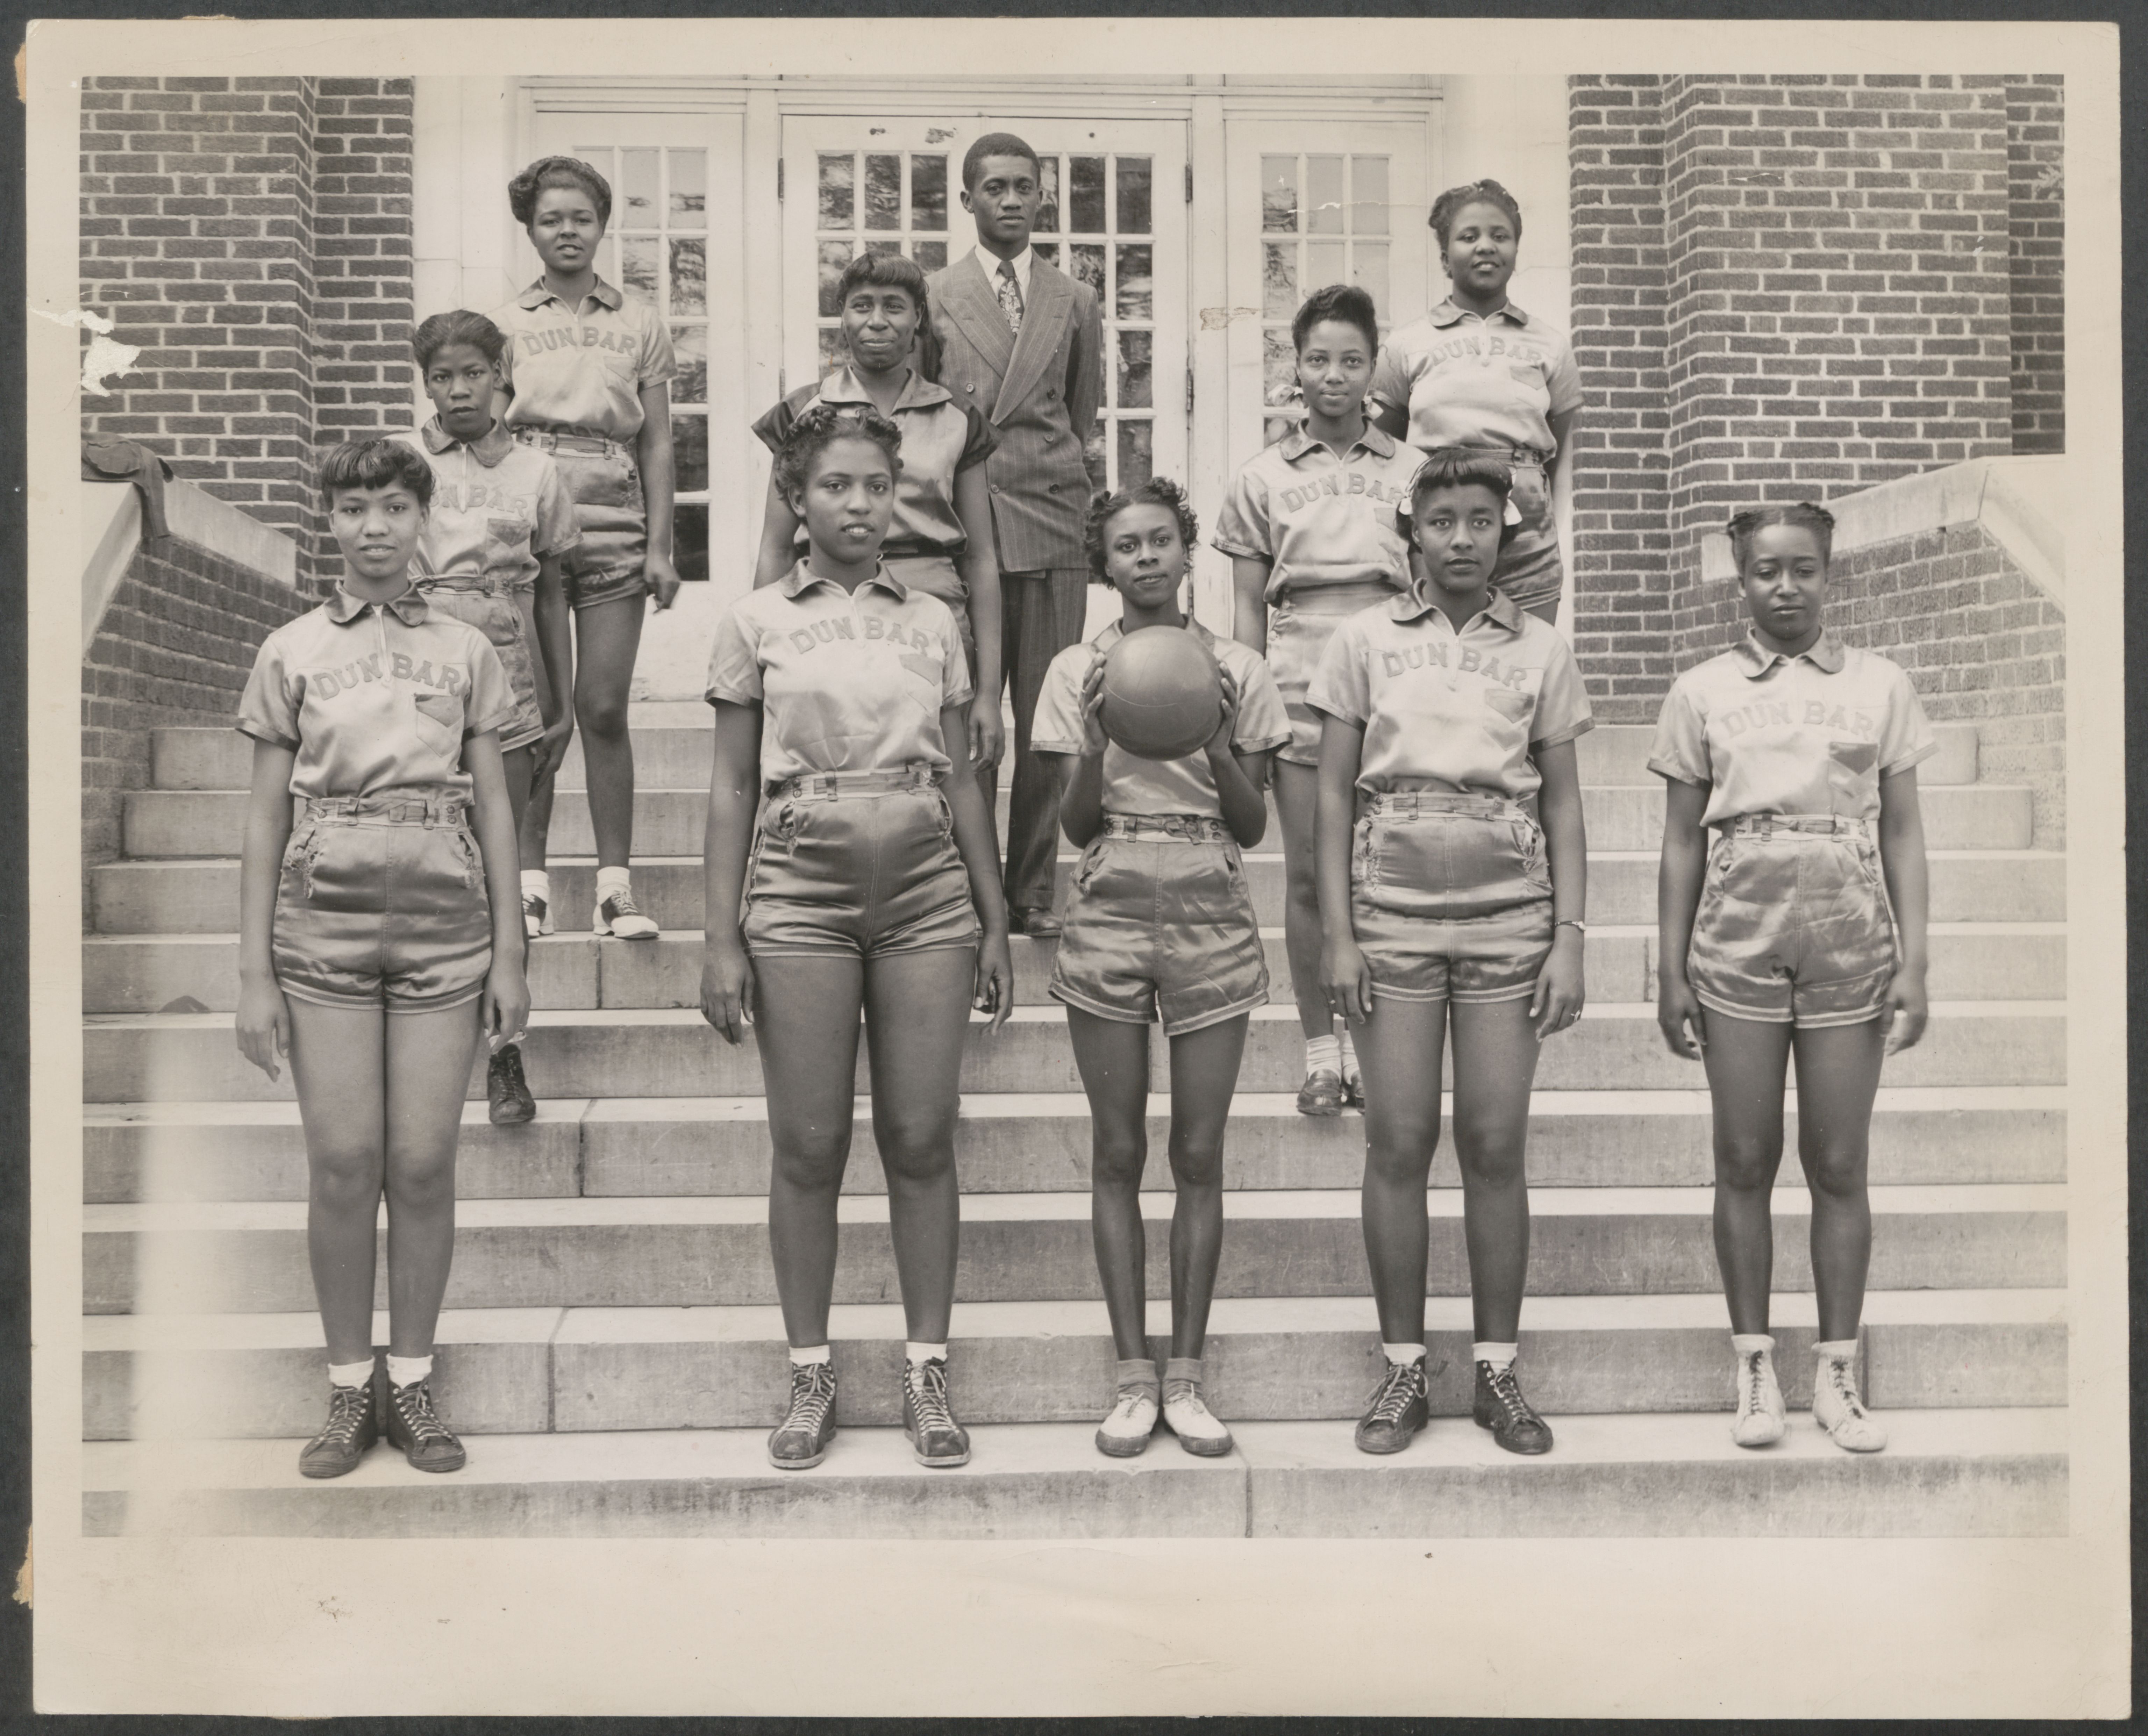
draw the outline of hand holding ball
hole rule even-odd
[[[1198,753],[1215,733],[1223,710],[1217,661],[1197,636],[1187,628],[1149,626],[1123,635],[1107,655],[1104,663],[1101,720],[1107,737],[1127,753],[1150,760],[1171,760]]]

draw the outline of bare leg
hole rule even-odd
[[[308,1247],[329,1363],[349,1364],[371,1360],[377,1227],[384,1183],[385,1141],[385,1012],[372,1008],[330,1008],[287,996],[292,1024],[289,1056],[304,1125],[309,1162]]]
[[[1797,1062],[1800,1157],[1810,1191],[1812,1212],[1810,1242],[1822,1342],[1842,1342],[1857,1337],[1871,1248],[1872,1223],[1867,1182],[1870,1118],[1884,1058],[1885,1038],[1877,1019],[1859,1025],[1799,1031],[1792,1039]]]
[[[1744,1020],[1704,1010],[1703,1016],[1707,1042],[1704,1057],[1713,1104],[1715,1183],[1714,1212],[1714,1240],[1734,1333],[1767,1334],[1772,1276],[1771,1192],[1784,1149],[1784,1096],[1793,1028],[1789,1024]]]
[[[773,1158],[769,1214],[771,1254],[788,1341],[794,1348],[825,1345],[837,1253],[837,1201],[851,1147],[864,966],[856,957],[834,954],[824,958],[766,958],[755,961],[755,1031],[764,1073]]]
[[[865,996],[875,1132],[889,1188],[891,1237],[910,1339],[944,1343],[949,1332],[959,1247],[959,1194],[953,1154],[961,1068],[976,972],[976,951],[965,946],[905,954],[875,960],[866,967]]]
[[[1090,1106],[1092,1127],[1092,1242],[1118,1360],[1146,1360],[1149,1354],[1146,1327],[1146,1240],[1138,1196],[1147,1157],[1146,1117],[1151,1026],[1102,1018],[1077,1007],[1067,1007],[1069,1033]]]
[[[635,596],[596,604],[575,610],[576,657],[574,703],[584,745],[589,801],[599,867],[625,867],[630,862],[634,819],[635,770],[629,726],[629,695],[645,610],[645,600]]]
[[[1456,1003],[1452,1012],[1456,1083],[1454,1136],[1463,1187],[1464,1227],[1471,1276],[1474,1336],[1481,1342],[1510,1344],[1516,1340],[1527,1273],[1530,1227],[1525,1168],[1525,1152],[1531,1091],[1539,1051],[1526,997],[1492,1003]]]
[[[1177,1194],[1170,1238],[1172,1314],[1172,1357],[1198,1358],[1202,1357],[1223,1237],[1222,1164],[1224,1136],[1247,1031],[1248,1015],[1171,1039],[1172,1114],[1169,1156]]]
[[[388,1202],[388,1265],[391,1353],[400,1357],[430,1355],[452,1258],[455,1219],[455,1161],[461,1116],[479,1034],[478,1006],[472,1004],[440,1012],[393,1016],[386,1018],[386,1190]]]
[[[1315,876],[1315,827],[1317,797],[1317,768],[1277,760],[1273,765],[1274,791],[1282,835],[1287,884],[1284,922],[1286,948],[1292,973],[1292,990],[1304,1035],[1310,1038],[1333,1034],[1334,1019],[1318,987],[1322,936]]]
[[[1372,1016],[1356,1028],[1356,1043],[1367,1086],[1367,1161],[1362,1194],[1362,1212],[1371,1277],[1383,1342],[1419,1344],[1423,1341],[1428,1237],[1426,1182],[1440,1136],[1443,1050],[1447,1018],[1445,1001],[1418,1002],[1375,997]]]
[[[502,761],[512,811],[518,835],[522,831],[530,803],[534,775],[534,753],[531,747],[526,745],[503,753]]]

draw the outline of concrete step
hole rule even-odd
[[[528,963],[533,1002],[540,1009],[683,1007],[698,1006],[704,943],[699,929],[667,932],[650,944],[607,944],[587,934],[559,933],[535,942]],[[84,1011],[91,1013],[157,1011],[184,996],[211,1012],[235,1009],[238,986],[236,935],[174,935],[86,936],[83,950]],[[2061,999],[2066,992],[2065,926],[2049,923],[1932,924],[1928,988],[1933,999]],[[1587,981],[1592,997],[1616,1002],[1653,999],[1655,952],[1653,927],[1593,927],[1586,942]],[[1056,943],[1016,936],[1011,941],[1020,1004],[1046,1004]],[[1262,931],[1272,997],[1278,1003],[1291,997],[1292,979],[1282,929]]]
[[[472,1200],[460,1204],[449,1307],[683,1307],[774,1302],[764,1198],[745,1197]],[[313,1306],[302,1202],[107,1204],[83,1207],[85,1312],[290,1312]],[[1876,1230],[1869,1282],[1876,1288],[2059,1288],[2065,1284],[2066,1190],[2062,1185],[1874,1187]],[[1541,1297],[1715,1292],[1718,1286],[1709,1188],[1533,1188],[1530,1290]],[[1217,1296],[1363,1296],[1369,1291],[1357,1189],[1230,1192]],[[1087,1192],[972,1195],[964,1202],[957,1299],[966,1302],[1082,1300],[1098,1295]],[[899,1301],[883,1196],[847,1196],[839,1203],[841,1251],[833,1299],[850,1303]],[[1466,1295],[1468,1278],[1458,1189],[1433,1190],[1428,1294]],[[1809,1198],[1801,1188],[1779,1190],[1775,1202],[1775,1289],[1809,1288]],[[1149,1294],[1167,1296],[1169,1193],[1144,1194]]]
[[[755,1045],[727,1046],[694,1010],[560,1011],[533,1014],[524,1053],[534,1089],[550,1096],[651,1096],[755,1095],[762,1089]],[[274,1082],[238,1055],[228,1014],[95,1015],[84,1020],[83,1101],[95,1103],[271,1100],[292,1096],[289,1068]],[[2065,1081],[2065,1002],[1994,1001],[1937,1003],[1920,1044],[1888,1060],[1885,1082],[1903,1086],[2054,1085]],[[1595,1003],[1576,1025],[1544,1044],[1534,1082],[1544,1090],[1692,1089],[1702,1083],[1699,1066],[1669,1052],[1649,1003]],[[1077,1091],[1081,1086],[1061,1008],[1021,1006],[996,1034],[973,1017],[961,1081],[965,1092]],[[1237,1085],[1247,1092],[1293,1091],[1302,1080],[1302,1038],[1294,1007],[1271,1004],[1253,1013]],[[1159,1089],[1168,1080],[1168,1044],[1152,1042],[1152,1078]],[[860,1043],[858,1089],[869,1090],[867,1055]],[[472,1075],[472,1095],[483,1095],[482,1056]]]
[[[89,929],[101,935],[229,933],[237,924],[238,874],[235,857],[114,862],[90,869]],[[2065,919],[2065,857],[2059,852],[1975,849],[1930,853],[1930,920],[1940,923],[2063,922]],[[1656,850],[1607,851],[1590,852],[1588,914],[1592,924],[1654,926],[1659,855]],[[666,931],[702,929],[704,869],[697,839],[691,856],[642,856],[633,864],[636,898]],[[557,924],[585,931],[594,902],[595,859],[560,856],[550,862]],[[1247,855],[1245,871],[1259,921],[1272,927],[1282,922],[1284,874],[1280,850],[1262,850]],[[1072,859],[1062,857],[1059,869],[1062,892]]]
[[[243,790],[177,791],[151,790],[128,792],[124,800],[123,850],[136,859],[210,857],[230,850],[243,834],[246,796]],[[1980,784],[1924,791],[1921,807],[1929,849],[2028,848],[2031,841],[2031,797],[2026,788]],[[1583,785],[1583,805],[1588,841],[1596,850],[1656,850],[1661,844],[1664,797],[1659,781],[1648,785]],[[706,788],[665,788],[646,780],[635,791],[634,840],[636,853],[649,856],[698,855],[705,846]],[[564,790],[557,798],[548,841],[563,856],[590,854],[595,848],[585,792]],[[1267,847],[1280,848],[1279,834],[1272,817]]]
[[[2053,1409],[1894,1411],[1890,1450],[1874,1456],[1842,1453],[1803,1419],[1775,1448],[1741,1452],[1716,1415],[1562,1417],[1553,1453],[1526,1461],[1503,1453],[1465,1419],[1438,1418],[1404,1453],[1378,1460],[1355,1453],[1348,1429],[1336,1422],[1246,1423],[1228,1457],[1199,1461],[1161,1438],[1141,1458],[1109,1461],[1095,1451],[1092,1422],[980,1427],[968,1467],[938,1472],[916,1467],[898,1429],[845,1430],[816,1470],[785,1475],[769,1470],[763,1429],[499,1436],[475,1441],[466,1470],[447,1478],[414,1471],[384,1446],[347,1478],[310,1485],[294,1469],[299,1442],[90,1442],[83,1448],[84,1534],[393,1537],[883,1537],[911,1540],[1012,1538],[1574,1536],[1960,1537],[2063,1535],[2068,1527],[2067,1412]]]
[[[765,1427],[782,1413],[789,1381],[780,1311],[770,1307],[449,1311],[441,1320],[434,1387],[454,1427],[466,1434]],[[325,1349],[317,1316],[295,1313],[187,1317],[89,1315],[83,1322],[84,1438],[129,1439],[149,1427],[165,1437],[304,1437],[318,1427]],[[1531,1397],[1547,1414],[1728,1410],[1734,1405],[1725,1307],[1714,1295],[1533,1298],[1527,1307],[1521,1351]],[[2062,1292],[1874,1292],[1866,1305],[1864,1397],[1875,1408],[2062,1405],[2067,1398],[2067,1332]],[[1354,1419],[1378,1382],[1383,1360],[1369,1297],[1226,1299],[1215,1305],[1205,1350],[1204,1391],[1212,1409],[1227,1419]],[[971,1423],[1096,1421],[1110,1405],[1115,1352],[1102,1302],[971,1303],[955,1317],[949,1360],[961,1417]],[[899,1305],[838,1307],[829,1328],[841,1376],[837,1420],[845,1426],[898,1425],[904,1320]],[[1429,1307],[1428,1372],[1435,1415],[1466,1415],[1473,1392],[1468,1301],[1442,1297]],[[1775,1312],[1779,1369],[1790,1404],[1809,1407],[1816,1315],[1810,1296],[1787,1296]],[[1160,1300],[1148,1310],[1152,1352],[1167,1356],[1171,1310]]]
[[[769,1186],[770,1151],[763,1097],[540,1100],[538,1120],[524,1127],[493,1128],[480,1102],[466,1106],[457,1172],[463,1198],[765,1194]],[[90,1104],[84,1111],[84,1198],[92,1203],[189,1200],[304,1200],[309,1181],[296,1103]],[[1879,1184],[2054,1182],[2065,1178],[2065,1093],[2063,1087],[1882,1087],[1872,1124],[1870,1176]],[[1528,1169],[1534,1184],[1577,1187],[1705,1186],[1712,1181],[1710,1102],[1704,1091],[1543,1091],[1532,1096]],[[963,1101],[956,1145],[963,1188],[971,1192],[1072,1192],[1089,1185],[1091,1124],[1086,1096],[1072,1093],[981,1093]],[[1362,1180],[1364,1127],[1357,1114],[1318,1121],[1297,1115],[1290,1093],[1242,1093],[1235,1097],[1226,1145],[1225,1186],[1236,1190],[1355,1187]],[[866,1100],[859,1101],[846,1192],[885,1193]],[[1151,1186],[1167,1188],[1167,1105],[1154,1104],[1149,1123]],[[1451,1139],[1434,1158],[1433,1185],[1458,1186]],[[1797,1125],[1793,1095],[1786,1136],[1794,1154]]]
[[[645,787],[706,788],[710,770],[712,735],[708,707],[635,706],[630,724],[637,782]],[[153,783],[164,790],[229,790],[246,788],[250,778],[251,745],[228,729],[179,728],[153,732]],[[1585,784],[1647,784],[1654,779],[1645,765],[1654,735],[1653,726],[1600,725],[1577,743],[1580,775]],[[1919,768],[1920,787],[1966,785],[1977,780],[1978,736],[1974,725],[1944,725],[1935,726],[1940,751]],[[577,733],[559,778],[562,790],[586,789],[581,736]]]

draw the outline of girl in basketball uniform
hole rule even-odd
[[[1286,871],[1285,941],[1306,1046],[1305,1077],[1297,1099],[1301,1113],[1326,1117],[1363,1101],[1351,1029],[1336,1020],[1319,988],[1321,933],[1314,863],[1321,721],[1306,703],[1307,688],[1335,626],[1356,610],[1388,600],[1409,586],[1407,544],[1396,520],[1423,455],[1366,419],[1365,401],[1380,343],[1373,301],[1362,288],[1338,284],[1315,292],[1293,319],[1298,384],[1307,412],[1303,424],[1248,460],[1237,474],[1220,516],[1214,546],[1232,559],[1237,640],[1265,655],[1292,721],[1292,738],[1280,749],[1273,772]]]
[[[431,1387],[434,1334],[453,1251],[456,1145],[478,1038],[516,1041],[527,1021],[513,820],[498,744],[518,707],[499,657],[480,630],[433,608],[409,582],[434,485],[425,458],[392,439],[339,445],[322,464],[321,491],[347,569],[329,601],[273,632],[262,645],[238,710],[238,728],[253,740],[252,787],[241,858],[240,992],[234,1028],[242,1053],[274,1080],[288,1056],[303,1118],[309,1163],[308,1245],[329,1364],[329,1414],[299,1460],[302,1475],[324,1478],[349,1473],[382,1432],[422,1472],[459,1469],[465,1451],[437,1413]],[[388,1387],[376,1399],[373,1329],[377,1218],[387,1197]]]
[[[951,1407],[946,1357],[959,1227],[953,1143],[964,1040],[972,1006],[1003,1024],[1012,1002],[1006,910],[986,815],[962,745],[970,680],[953,617],[942,600],[906,587],[879,560],[896,503],[901,432],[877,410],[821,405],[798,417],[778,454],[776,475],[809,546],[782,581],[750,591],[718,623],[706,694],[716,714],[706,853],[704,1014],[728,1043],[758,1037],[774,1152],[768,1217],[775,1277],[791,1353],[790,1407],[768,1442],[770,1462],[781,1469],[818,1464],[835,1432],[836,1377],[826,1336],[836,1257],[838,1197],[850,1150],[861,1011],[871,1060],[872,1112],[909,1336],[901,1392],[904,1425],[919,1462],[935,1467],[965,1463],[970,1443]]]
[[[1583,1006],[1586,845],[1574,742],[1592,724],[1578,667],[1563,638],[1493,586],[1512,484],[1505,462],[1488,454],[1433,454],[1413,484],[1408,520],[1422,575],[1411,592],[1345,620],[1331,639],[1307,697],[1323,718],[1317,842],[1324,986],[1333,1009],[1356,1026],[1367,1090],[1363,1225],[1387,1367],[1356,1434],[1364,1452],[1400,1452],[1428,1419],[1423,1337],[1428,1265],[1427,1176],[1440,1136],[1443,1046],[1452,1031],[1455,1126],[1473,1316],[1474,1418],[1505,1450],[1533,1455],[1551,1449],[1552,1432],[1523,1394],[1514,1367],[1530,1229],[1524,1162],[1530,1094],[1540,1043],[1578,1018]]]
[[[1873,1229],[1867,1184],[1869,1121],[1885,1057],[1916,1043],[1926,1025],[1927,874],[1915,769],[1938,745],[1906,674],[1887,658],[1845,645],[1823,622],[1834,519],[1822,507],[1804,504],[1742,511],[1728,527],[1750,629],[1739,645],[1679,675],[1664,702],[1649,765],[1668,780],[1659,890],[1659,1021],[1674,1054],[1704,1061],[1714,1104],[1715,1242],[1731,1318],[1736,1402],[1733,1440],[1755,1448],[1781,1438],[1786,1422],[1769,1332],[1772,1187],[1783,1153],[1786,1067],[1796,1060],[1799,1152],[1811,1196],[1810,1253],[1819,1316],[1812,1416],[1838,1447],[1854,1453],[1880,1451],[1887,1437],[1862,1404],[1855,1365]]]
[[[1146,1448],[1159,1416],[1188,1453],[1226,1454],[1232,1437],[1203,1400],[1202,1355],[1223,1231],[1222,1145],[1252,1010],[1267,1000],[1267,971],[1239,855],[1262,836],[1268,755],[1290,739],[1290,722],[1267,665],[1247,646],[1215,638],[1182,612],[1178,600],[1198,525],[1179,488],[1159,477],[1097,501],[1087,518],[1086,541],[1092,572],[1122,595],[1122,616],[1087,644],[1061,650],[1048,668],[1031,730],[1032,745],[1059,767],[1061,825],[1082,854],[1072,879],[1050,991],[1062,1002],[1092,1116],[1092,1226],[1095,1250],[1118,1360],[1113,1403],[1096,1437],[1102,1453],[1126,1458]],[[1223,704],[1214,732],[1197,752],[1165,761],[1137,757],[1107,740],[1102,720],[1106,655],[1127,635],[1158,628],[1191,631],[1217,662]],[[1170,1046],[1172,1104],[1169,1158],[1177,1194],[1170,1238],[1172,1318],[1170,1354],[1160,1381],[1147,1337],[1145,1236],[1139,1195],[1146,1161],[1150,1025],[1160,1022]]]

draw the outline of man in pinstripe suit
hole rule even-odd
[[[1004,660],[1015,705],[1015,755],[1004,884],[1014,931],[1039,936],[1057,934],[1054,901],[1057,829],[1056,775],[1030,748],[1031,719],[1046,670],[1056,652],[1077,640],[1084,625],[1088,574],[1082,535],[1092,484],[1083,459],[1103,392],[1101,310],[1094,292],[1034,254],[1029,241],[1041,198],[1038,158],[1026,143],[1009,133],[986,133],[965,154],[961,202],[976,220],[978,245],[927,280],[931,313],[941,349],[940,384],[986,414],[999,439],[986,463],[1002,589]],[[996,796],[996,772],[981,770],[988,802]]]

